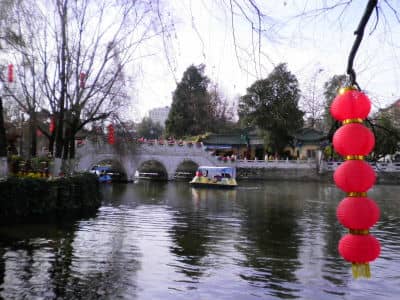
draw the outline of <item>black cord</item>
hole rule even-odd
[[[348,59],[347,72],[350,78],[351,85],[357,87],[360,91],[360,88],[356,80],[356,73],[354,70],[353,65],[355,57],[360,45],[363,38],[365,28],[367,24],[370,17],[377,6],[378,0],[369,0],[365,9],[364,13],[356,30],[354,33],[356,36],[356,38],[351,49]]]

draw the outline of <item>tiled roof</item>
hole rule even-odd
[[[322,132],[317,130],[313,128],[302,128],[294,133],[293,136],[295,138],[299,141],[308,142],[317,142],[326,139],[326,137]]]
[[[205,139],[203,140],[203,144],[208,145],[206,144],[220,145],[224,144],[231,145],[245,145],[247,141],[243,138],[241,138],[241,135],[217,134],[212,134]]]

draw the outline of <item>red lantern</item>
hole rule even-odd
[[[366,197],[345,197],[339,204],[337,208],[337,217],[340,223],[344,226],[352,230],[364,230],[369,228],[373,226],[379,219],[380,211],[378,207],[375,202],[371,199]]]
[[[374,184],[376,180],[376,175],[373,169],[369,164],[362,160],[348,160],[339,166],[336,170],[334,174],[334,180],[337,186],[344,191],[348,193],[355,192],[360,193],[365,192],[371,188]]]
[[[358,155],[365,156],[371,152],[375,144],[375,138],[372,132],[368,128],[361,124],[357,123],[351,123],[343,126],[336,131],[333,137],[333,144],[335,149],[339,154],[343,156],[354,155]]]
[[[81,72],[79,77],[80,81],[80,88],[85,88],[85,86],[86,74],[83,72]]]
[[[350,234],[345,235],[339,242],[339,253],[348,261],[352,262],[352,266],[353,276],[356,278],[360,276],[369,277],[370,275],[369,262],[377,258],[380,252],[380,245],[376,238],[369,234],[369,228],[375,224],[379,218],[379,209],[373,200],[366,197],[366,191],[372,187],[376,180],[376,175],[371,166],[363,160],[364,156],[371,152],[375,143],[375,138],[370,130],[360,123],[367,117],[371,108],[371,104],[367,96],[361,92],[351,88],[346,89],[335,98],[330,108],[332,116],[338,121],[342,121],[344,125],[336,132],[333,138],[333,143],[336,151],[348,160],[338,167],[334,174],[334,180],[337,186],[351,196],[346,198],[341,201],[337,209],[337,218],[344,226],[350,229]]]
[[[352,119],[365,119],[368,115],[371,108],[371,104],[369,98],[363,93],[357,90],[349,89],[338,95],[331,104],[330,111],[334,119],[341,121]]]
[[[54,132],[55,128],[55,121],[54,117],[51,117],[49,127],[49,132],[52,133]]]
[[[108,143],[111,145],[113,145],[115,142],[114,129],[112,124],[108,125]]]
[[[14,81],[14,77],[13,64],[9,64],[8,67],[8,82],[10,83]]]
[[[374,236],[367,234],[368,235],[363,235],[347,234],[340,240],[338,248],[339,252],[343,257],[346,260],[350,262],[355,263],[363,264],[368,263],[374,260],[379,256],[380,252],[380,244],[378,240]]]

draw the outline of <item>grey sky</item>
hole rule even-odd
[[[229,1],[193,0],[174,0],[168,2],[167,8],[174,22],[175,30],[170,37],[167,51],[170,64],[168,65],[163,48],[159,45],[152,48],[155,54],[142,61],[140,71],[142,76],[137,85],[138,96],[137,105],[139,112],[135,117],[142,117],[150,108],[170,105],[172,99],[171,95],[176,86],[175,78],[179,81],[185,69],[192,63],[196,65],[202,63],[206,64],[206,74],[230,98],[244,93],[246,88],[258,78],[265,78],[273,68],[273,64],[287,62],[289,68],[297,77],[303,90],[319,69],[323,69],[316,78],[316,89],[322,89],[323,83],[333,75],[345,73],[348,54],[354,39],[354,32],[362,15],[366,1],[354,1],[344,11],[342,6],[323,14],[317,14],[307,17],[292,18],[304,10],[309,11],[313,9],[312,4],[331,3],[339,1],[263,1],[262,9],[269,16],[263,21],[267,29],[261,40],[261,54],[259,60],[258,51],[258,35],[251,35],[250,23],[240,16],[240,12],[236,9],[234,19],[235,36],[238,48],[235,53],[230,12],[227,8]],[[384,15],[381,11],[378,27],[370,36],[376,16],[371,20],[355,61],[355,68],[359,85],[367,91],[373,101],[375,109],[387,105],[400,97],[398,43],[400,31],[400,26],[389,9],[382,6]],[[254,48],[257,55],[252,56],[253,48],[252,37],[255,42]]]

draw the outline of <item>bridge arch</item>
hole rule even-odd
[[[157,159],[151,158],[147,159],[144,159],[138,162],[135,172],[145,173],[149,173],[150,177],[155,176],[153,177],[156,177],[160,179],[168,179],[169,175],[164,163]],[[154,176],[155,175],[152,173],[158,173],[158,175]]]
[[[90,169],[97,165],[109,165],[113,173],[116,173],[116,180],[127,181],[127,171],[120,160],[114,156],[115,157],[105,158],[93,162],[95,163],[90,166]]]
[[[173,172],[174,176],[174,178],[180,178],[185,179],[194,177],[195,173],[199,166],[199,164],[192,159],[185,159],[178,163],[178,164],[176,168]]]

